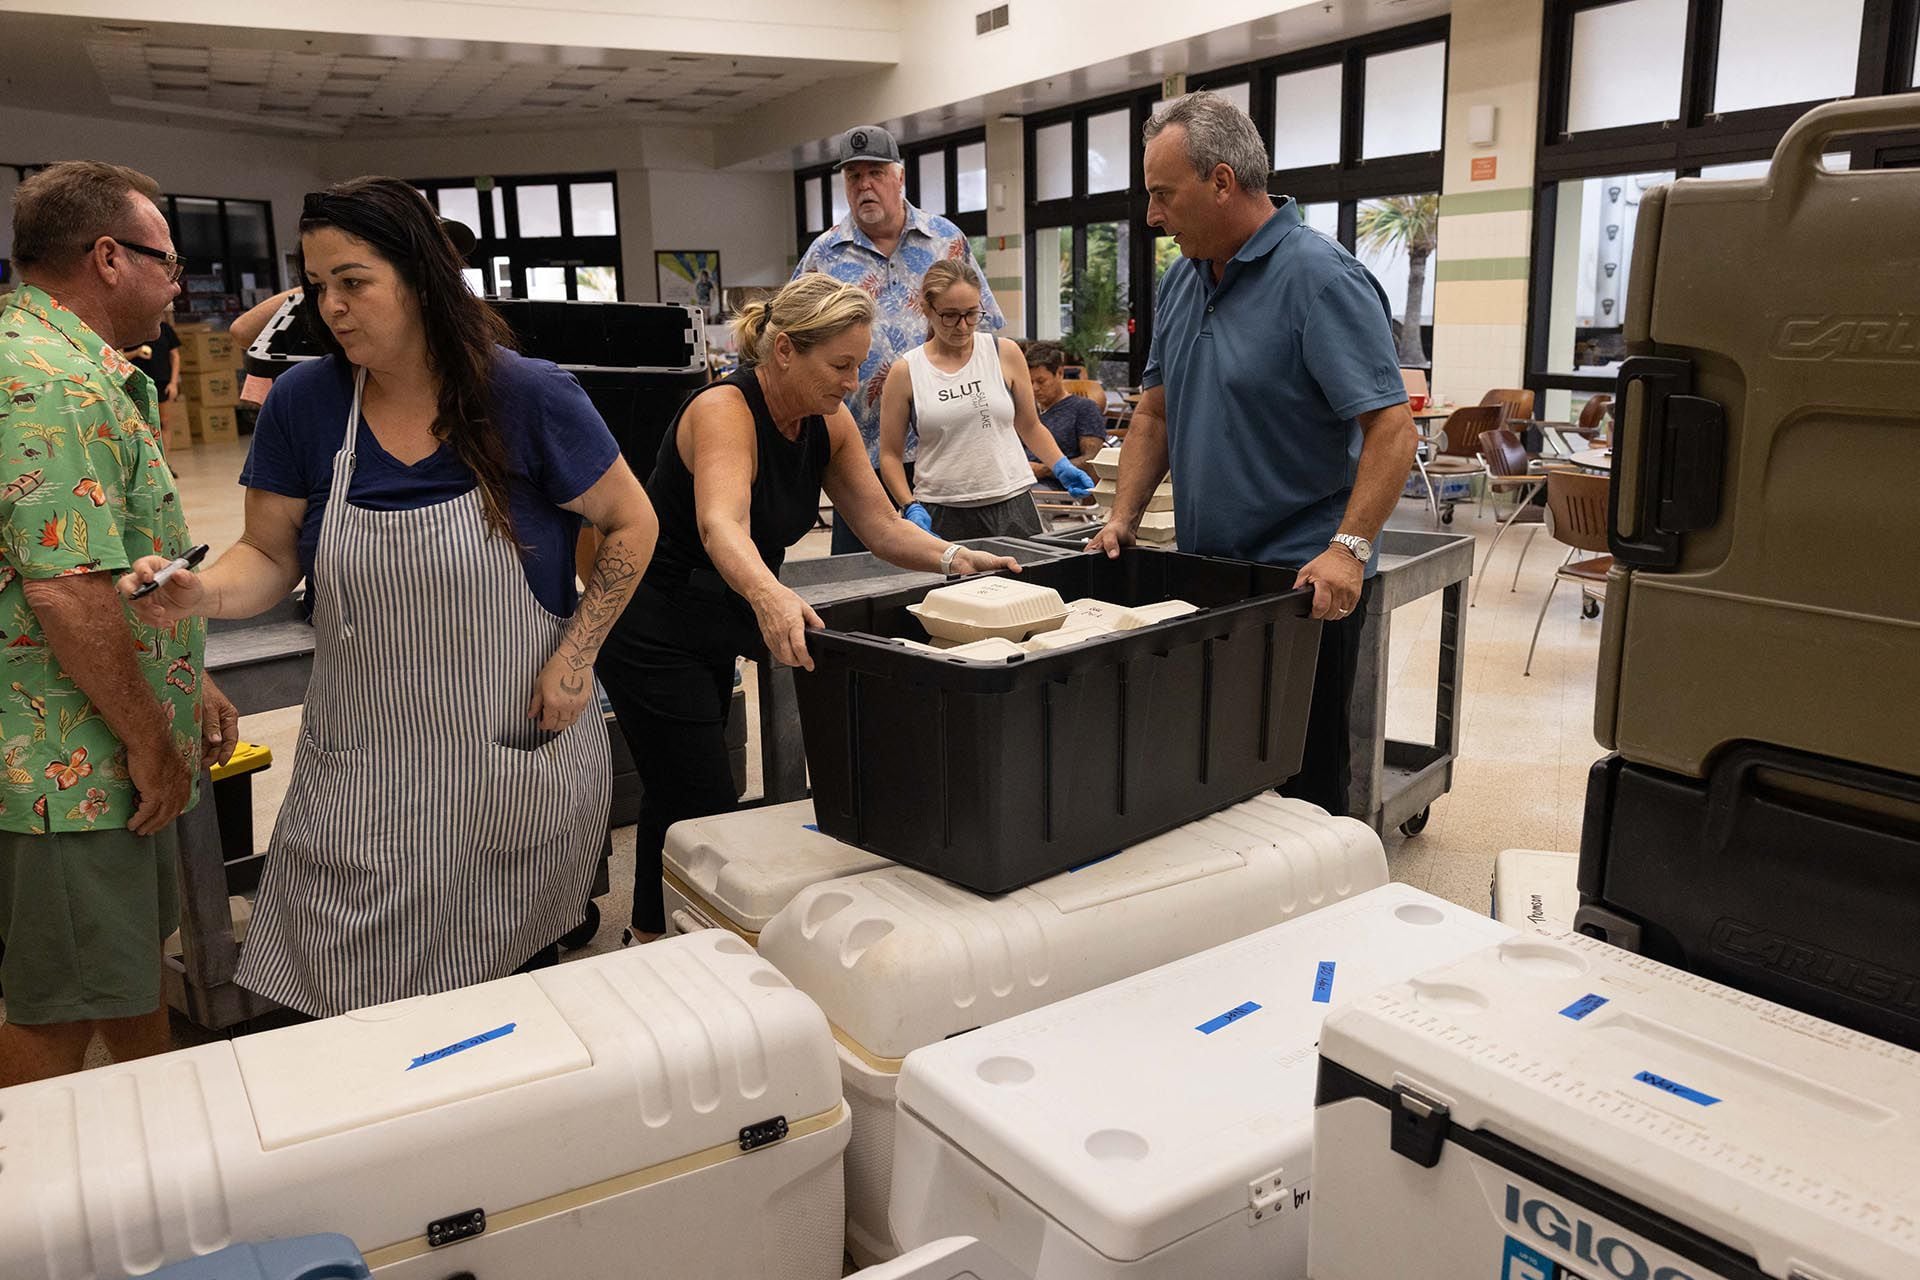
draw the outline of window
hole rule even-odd
[[[934,151],[919,155],[917,163],[918,192],[913,201],[919,208],[931,214],[944,215],[948,210],[945,183],[946,156],[944,151]]]
[[[558,186],[549,184],[520,186],[516,188],[516,203],[519,226],[519,235],[523,238],[558,236],[562,234]]]
[[[1057,341],[1072,326],[1072,228],[1052,227],[1039,229],[1033,233],[1035,271],[1034,275],[1035,315],[1034,338]]]
[[[580,266],[572,269],[574,279],[576,299],[595,301],[618,301],[617,268],[610,266]]]
[[[1558,237],[1551,262],[1551,310],[1548,373],[1611,376],[1625,357],[1623,326],[1639,207],[1645,192],[1674,178],[1670,171],[1567,180],[1558,184],[1555,203],[1558,218],[1571,220]]]
[[[1062,122],[1038,129],[1033,136],[1035,185],[1033,199],[1040,201],[1071,198],[1074,194],[1072,171],[1072,122]]]
[[[1368,159],[1441,150],[1445,101],[1446,43],[1438,42],[1366,57],[1361,156]]]
[[[1332,239],[1338,239],[1338,223],[1339,205],[1331,202],[1302,204],[1301,209],[1303,220],[1306,226]]]
[[[946,217],[971,238],[986,234],[986,156],[983,130],[975,130],[912,143],[905,148],[907,199],[927,213]]]
[[[957,173],[956,197],[954,207],[956,213],[985,212],[987,208],[987,178],[986,151],[984,140],[960,145],[955,151],[955,162]]]
[[[1624,0],[1620,3],[1579,11],[1573,21],[1568,131],[1575,133],[1618,126],[1675,119],[1679,116],[1683,55],[1688,0]]]
[[[590,174],[430,179],[413,183],[439,210],[440,216],[465,223],[475,233],[476,247],[468,257],[469,279],[478,278],[477,290],[487,296],[556,299],[596,298],[619,300],[619,268],[581,268],[582,263],[619,262],[617,187],[612,173]]]
[[[461,222],[477,235],[483,230],[480,218],[480,193],[473,187],[448,187],[439,190],[438,209],[441,218]]]
[[[1343,71],[1340,62],[1280,76],[1274,82],[1273,145],[1273,164],[1275,171],[1338,164],[1341,154],[1341,112]]]
[[[1854,90],[1862,27],[1864,0],[1824,0],[1820,5],[1807,5],[1796,0],[1723,0],[1717,54],[1713,110],[1720,112],[1851,96]]]
[[[175,303],[177,321],[226,322],[278,290],[281,274],[272,226],[272,210],[269,202],[225,198],[163,195],[156,203],[168,223],[176,250],[186,262],[181,295]]]
[[[844,180],[836,173],[831,178],[828,183],[831,194],[831,225],[839,225],[847,216],[850,211],[845,192]]]
[[[599,236],[616,234],[613,186],[611,182],[570,183],[569,190],[572,218],[572,233],[577,236]]]
[[[803,184],[804,219],[803,231],[816,232],[826,229],[827,224],[823,194],[824,178],[814,177],[805,180]]]
[[[527,297],[531,299],[550,300],[567,300],[567,270],[561,267],[529,267],[527,271]]]
[[[1432,326],[1434,289],[1433,257],[1438,247],[1438,192],[1381,197],[1360,202],[1356,213],[1355,254],[1379,282],[1387,297],[1403,365],[1425,366],[1428,356],[1424,332]]]
[[[1125,190],[1130,184],[1131,154],[1135,144],[1129,124],[1131,114],[1125,108],[1091,117],[1086,121],[1087,141],[1086,151],[1087,173],[1086,189],[1089,194]]]

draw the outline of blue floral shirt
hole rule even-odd
[[[820,271],[846,283],[857,284],[875,299],[878,312],[869,354],[860,369],[861,383],[846,401],[865,441],[870,460],[877,464],[881,393],[893,360],[927,341],[926,323],[918,307],[918,293],[923,274],[938,258],[962,258],[982,273],[981,331],[998,331],[1007,323],[985,281],[985,273],[973,255],[966,235],[948,219],[925,213],[909,203],[906,207],[906,226],[892,256],[883,256],[850,214],[818,237],[801,258],[794,275]],[[907,460],[914,458],[916,440],[909,436]]]

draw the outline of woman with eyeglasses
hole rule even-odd
[[[580,923],[605,835],[611,781],[608,744],[595,693],[592,663],[647,567],[658,528],[649,502],[582,388],[556,365],[515,354],[506,324],[464,284],[461,257],[426,199],[400,180],[369,176],[308,196],[300,222],[304,321],[330,353],[281,374],[262,407],[241,481],[247,488],[243,539],[202,572],[180,572],[134,607],[153,624],[191,615],[244,619],[274,606],[304,577],[316,647],[297,751],[236,982],[314,1017],[490,980],[553,957],[555,940]],[[576,587],[574,549],[583,518],[604,535],[583,595]],[[139,561],[121,585],[130,594],[166,563],[155,556]]]
[[[882,391],[879,468],[884,485],[906,518],[944,539],[1035,535],[1044,530],[1031,494],[1034,477],[1026,456],[1027,449],[1074,498],[1091,493],[1094,481],[1066,458],[1039,418],[1024,355],[1013,341],[975,331],[981,315],[981,278],[963,259],[944,259],[927,269],[921,287],[922,309],[929,321],[929,340],[892,365]],[[919,436],[919,458],[911,485],[904,463],[909,417]]]

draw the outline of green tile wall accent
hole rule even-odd
[[[1439,208],[1443,216],[1530,210],[1532,206],[1532,190],[1526,186],[1485,191],[1469,191],[1442,195]]]
[[[1436,265],[1435,278],[1438,282],[1460,281],[1526,280],[1529,270],[1529,260],[1525,256],[1445,260]]]

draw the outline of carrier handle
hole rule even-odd
[[[1805,114],[1791,125],[1777,146],[1771,165],[1770,180],[1777,194],[1796,197],[1812,175],[1824,172],[1819,162],[1829,140],[1840,134],[1920,129],[1920,91],[1900,94],[1849,99],[1826,103]]]
[[[1758,743],[1747,743],[1733,749],[1714,769],[1704,831],[1709,848],[1724,849],[1732,837],[1742,798],[1751,792],[1753,774],[1765,768],[1808,780],[1828,783],[1855,791],[1920,805],[1920,778],[1891,773],[1880,769]]]
[[[1725,413],[1718,403],[1692,395],[1693,369],[1690,360],[1635,355],[1622,362],[1615,384],[1619,426],[1614,443],[1614,482],[1609,487],[1609,545],[1616,560],[1626,567],[1669,570],[1679,565],[1682,534],[1713,526],[1719,517],[1725,443]]]

